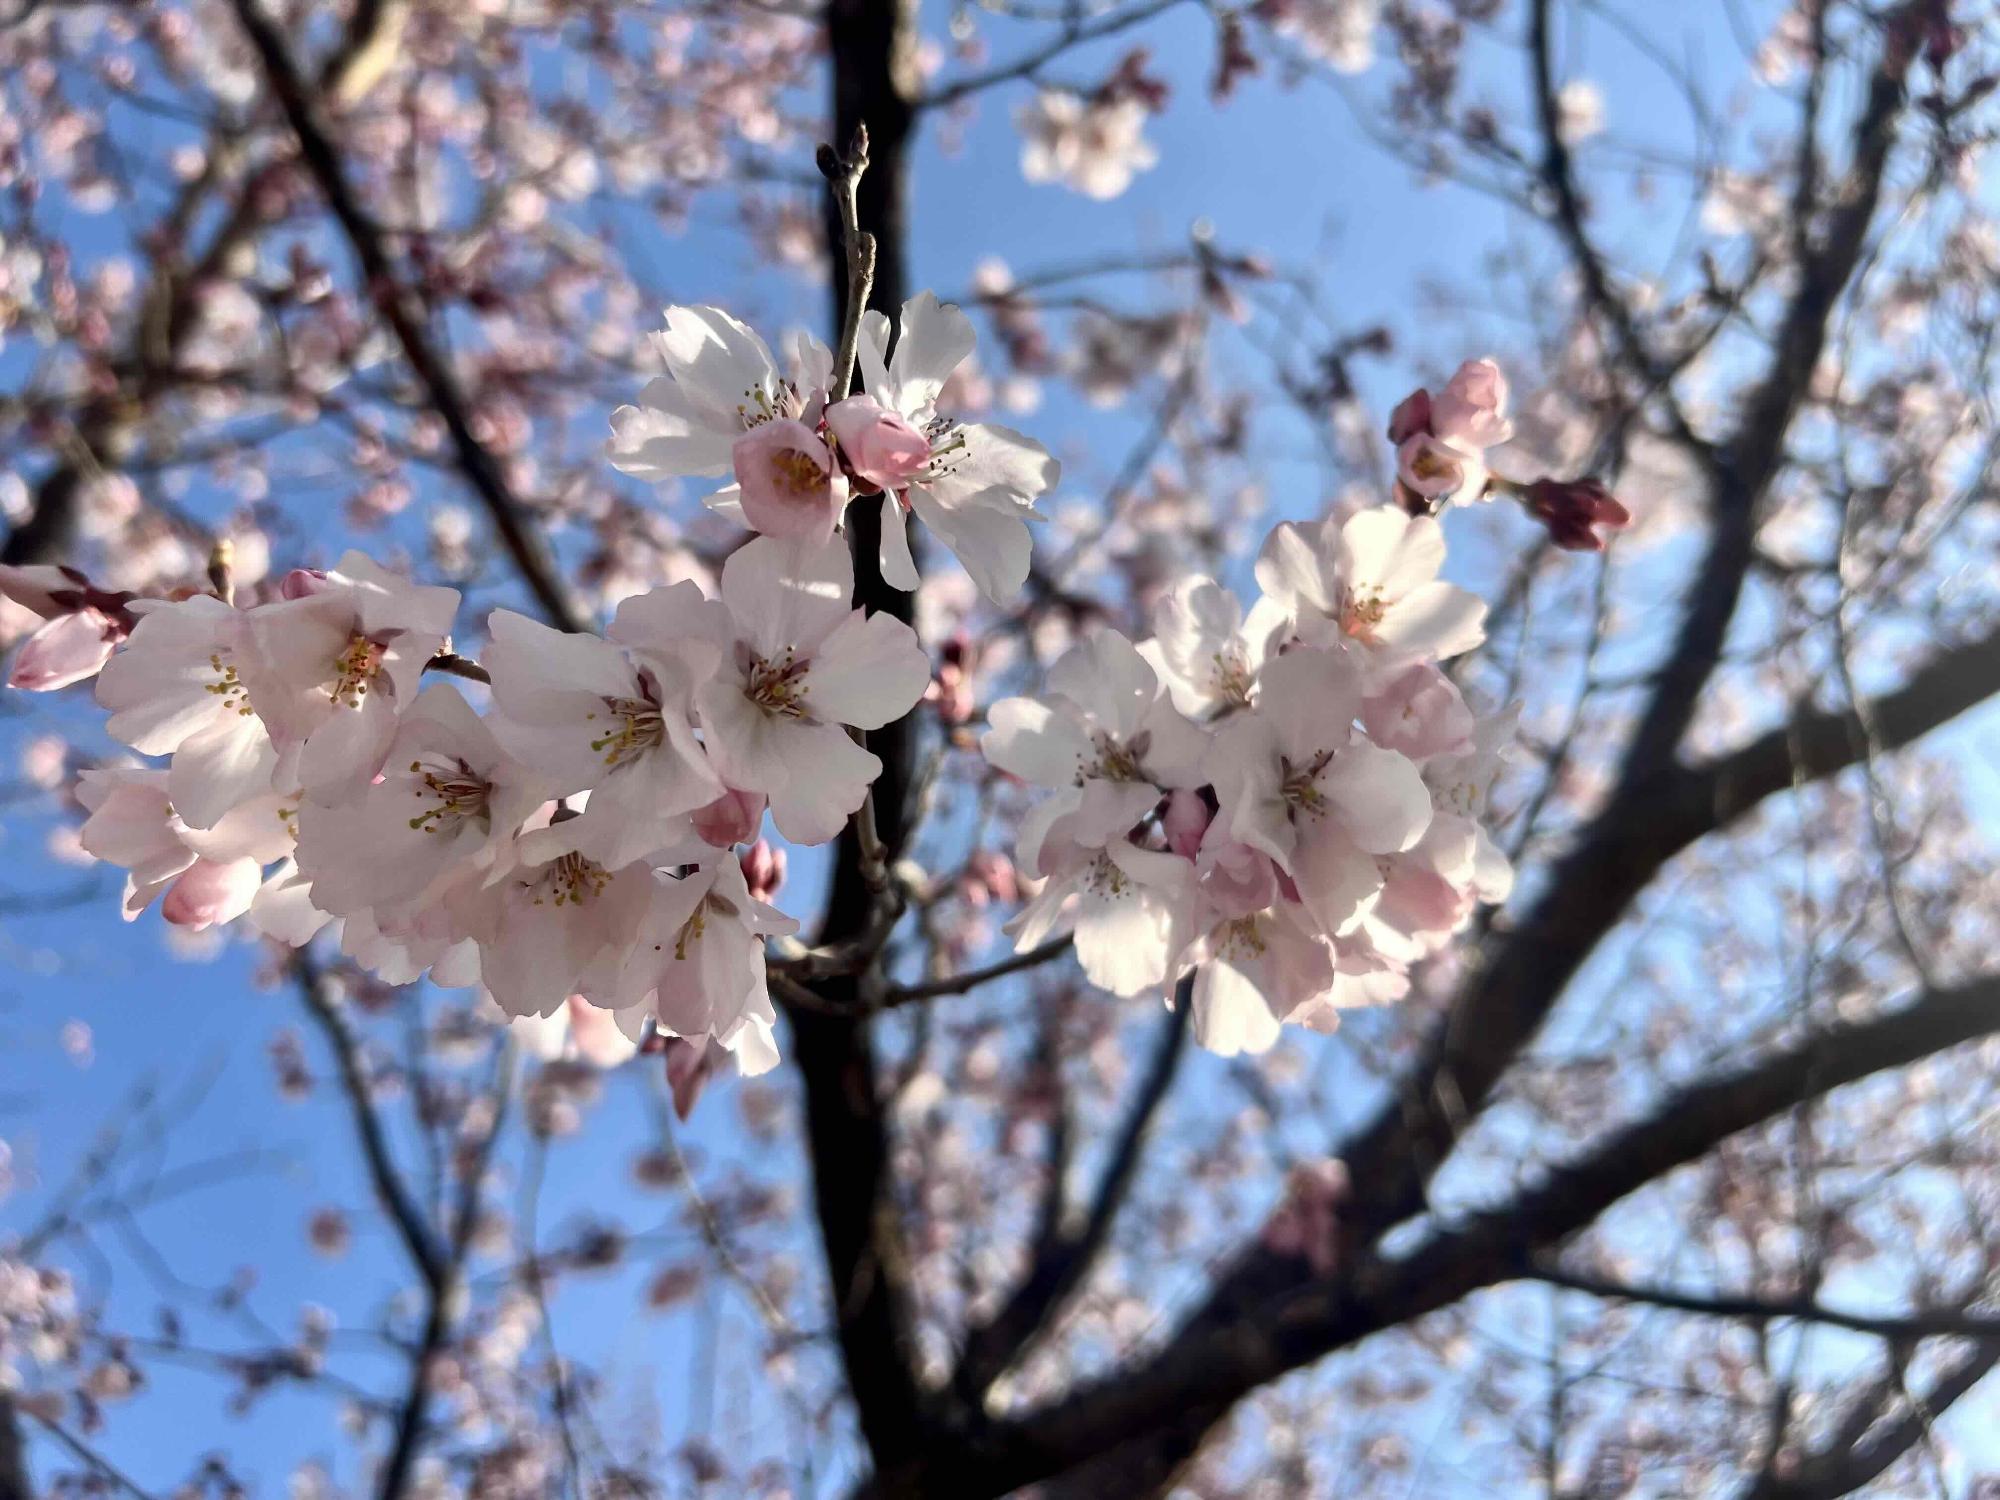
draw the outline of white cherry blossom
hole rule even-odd
[[[1143,101],[1129,96],[1094,100],[1065,89],[1044,89],[1015,112],[1015,122],[1023,137],[1022,173],[1030,183],[1059,182],[1093,199],[1107,200],[1125,193],[1135,175],[1158,164],[1158,152],[1142,135],[1149,112]]]
[[[290,809],[275,793],[238,804],[211,829],[192,829],[177,815],[169,799],[167,772],[149,769],[111,768],[82,772],[77,797],[89,813],[79,838],[86,852],[128,871],[122,907],[125,920],[133,920],[156,898],[162,896],[162,916],[171,924],[197,930],[226,923],[248,911],[262,883],[264,866],[288,854],[292,844]]]
[[[397,714],[415,698],[424,666],[442,648],[459,601],[456,589],[414,585],[386,571],[358,552],[348,552],[336,568],[304,585],[298,596],[243,612],[235,659],[249,703],[268,730],[278,755],[277,784],[300,790],[308,800],[339,802],[365,786],[380,768],[395,732]]]
[[[545,778],[549,795],[593,794],[575,836],[594,857],[616,868],[677,838],[689,813],[713,800],[725,789],[691,723],[694,698],[721,662],[726,619],[691,581],[626,599],[615,616],[610,639],[558,631],[510,611],[496,611],[489,619],[491,643],[485,658],[497,708],[494,735],[510,754]]]
[[[1359,512],[1342,526],[1330,519],[1315,529],[1285,522],[1274,529],[1257,564],[1257,578],[1265,592],[1291,613],[1298,637],[1309,644],[1357,650],[1381,665],[1445,659],[1476,647],[1484,638],[1485,602],[1437,577],[1446,553],[1442,529],[1432,517],[1411,517],[1395,506],[1379,506]]]
[[[1145,657],[1121,634],[1106,629],[1072,647],[1046,674],[1047,699],[1018,697],[1000,700],[991,707],[981,749],[990,763],[1039,787],[1077,789],[1076,838],[1101,844],[1147,817],[1168,789],[1198,785],[1207,736],[1177,710]]]
[[[792,842],[812,844],[830,840],[859,806],[882,764],[851,739],[844,726],[872,730],[900,717],[920,699],[930,679],[929,660],[909,626],[887,615],[850,608],[854,572],[846,547],[838,542],[819,548],[760,536],[733,553],[723,568],[720,597],[730,619],[730,646],[716,676],[696,693],[705,743],[717,771],[730,788],[766,794],[775,825]]]
[[[1341,653],[1299,647],[1266,665],[1259,713],[1227,723],[1217,734],[1207,763],[1228,837],[1267,853],[1295,881],[1302,900],[1325,931],[1335,934],[1348,925],[1383,882],[1376,857],[1414,846],[1431,822],[1430,796],[1415,765],[1404,755],[1376,746],[1357,734],[1354,723],[1362,702],[1361,668]]]
[[[647,911],[652,892],[653,872],[637,862],[611,870],[578,849],[575,818],[521,836],[518,862],[506,876],[467,898],[462,906],[466,926],[478,949],[480,980],[508,1015],[550,1015],[575,994],[600,1005],[614,1003],[619,973]]]
[[[272,789],[278,756],[263,722],[251,705],[239,665],[244,613],[211,594],[198,594],[181,601],[135,600],[129,607],[139,620],[126,645],[99,671],[96,698],[110,713],[105,729],[116,739],[147,755],[172,755],[170,794],[181,817],[192,827],[211,827],[241,801]]]
[[[1023,953],[1060,931],[1073,931],[1077,956],[1087,979],[1116,996],[1131,996],[1162,984],[1187,941],[1194,896],[1194,870],[1190,862],[1173,853],[1144,848],[1121,836],[1108,839],[1080,839],[1076,817],[1082,793],[1072,790],[1041,803],[1025,820],[1018,855],[1019,870],[1045,883],[1007,927]]]
[[[1155,637],[1138,648],[1168,688],[1177,709],[1197,722],[1251,706],[1259,674],[1266,660],[1276,651],[1290,623],[1285,608],[1272,599],[1259,599],[1246,617],[1235,595],[1210,578],[1193,574],[1163,593],[1152,613]]]
[[[725,853],[679,877],[655,871],[650,903],[615,984],[620,1023],[630,1032],[649,1015],[666,1034],[690,1040],[709,1039],[732,1051],[745,1040],[745,1031],[769,1036],[776,1017],[767,986],[764,939],[796,933],[798,922],[751,896],[737,858]],[[762,1059],[762,1048],[752,1048],[752,1060]]]
[[[929,443],[929,458],[920,469],[908,461],[898,467],[915,471],[883,490],[880,564],[883,578],[898,589],[916,589],[918,580],[905,528],[904,510],[911,512],[950,549],[989,600],[1004,604],[1017,596],[1027,577],[1032,550],[1028,521],[1036,517],[1035,501],[1058,482],[1061,467],[1039,443],[1005,426],[956,421],[940,413],[936,403],[948,379],[973,351],[976,334],[963,311],[925,291],[904,304],[892,353],[888,318],[874,311],[865,316],[857,356],[870,398]],[[879,433],[882,424],[875,420],[866,430]]]
[[[425,688],[399,722],[379,780],[339,807],[306,802],[299,812],[297,866],[311,886],[313,905],[329,914],[345,916],[376,906],[393,913],[426,904],[455,882],[487,882],[504,873],[512,860],[514,836],[547,798],[540,779],[501,749],[492,733],[453,684],[436,682]]]

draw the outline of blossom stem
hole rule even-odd
[[[868,166],[868,136],[865,125],[858,126],[845,157],[829,145],[821,145],[816,162],[830,183],[840,219],[847,285],[839,342],[834,364],[830,400],[840,401],[850,394],[858,350],[860,328],[874,280],[876,249],[875,237],[859,226],[858,185]]]
[[[446,650],[431,657],[425,664],[424,671],[437,672],[477,682],[491,684],[490,672],[477,661]]]

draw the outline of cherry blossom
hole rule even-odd
[[[478,949],[480,978],[502,1010],[513,1016],[550,1015],[576,994],[596,1004],[610,1005],[617,995],[619,974],[649,908],[654,874],[639,862],[609,869],[578,848],[576,818],[524,834],[518,842],[518,862],[505,877],[469,896],[461,905],[465,924]]]
[[[1407,757],[1358,737],[1353,725],[1363,702],[1360,667],[1341,653],[1301,647],[1265,667],[1265,689],[1257,715],[1229,723],[1218,732],[1207,762],[1220,807],[1218,821],[1233,839],[1268,854],[1296,883],[1301,898],[1328,934],[1343,930],[1382,886],[1376,856],[1406,850],[1421,838],[1431,819],[1431,801],[1417,768]]]
[[[1045,89],[1015,111],[1015,122],[1023,137],[1021,168],[1024,178],[1033,183],[1059,182],[1092,199],[1107,200],[1125,193],[1135,175],[1157,165],[1157,151],[1142,135],[1149,112],[1144,100],[1129,95],[1092,99],[1065,89]]]
[[[709,497],[709,504],[764,529],[757,517],[813,532],[828,509],[836,520],[843,492],[836,489],[814,435],[831,375],[831,353],[817,341],[802,335],[795,342],[790,375],[781,374],[768,345],[750,328],[717,307],[668,307],[665,326],[651,341],[667,373],[649,382],[636,403],[613,412],[610,462],[623,472],[657,482],[682,477],[713,478],[739,471],[739,443],[768,425],[773,428],[742,454],[753,476],[752,493],[731,486]]]
[[[723,568],[720,591],[731,638],[717,675],[696,693],[707,751],[719,776],[730,787],[765,794],[778,829],[794,843],[819,843],[831,839],[861,803],[880,768],[878,759],[851,739],[846,728],[874,729],[902,715],[922,697],[929,680],[929,661],[910,627],[891,617],[852,608],[853,563],[843,544],[813,547],[774,538],[757,538],[733,553]]]
[[[1047,674],[1048,699],[1006,698],[992,705],[980,749],[992,764],[1032,784],[1048,788],[1075,787],[1074,837],[1099,845],[1148,816],[1169,788],[1196,786],[1207,737],[1180,713],[1144,656],[1121,634],[1106,629],[1071,649]]]
[[[1485,604],[1475,596],[1437,578],[1445,557],[1444,535],[1436,520],[1384,506],[1360,511],[1342,525],[1330,518],[1314,531],[1289,521],[1273,529],[1255,568],[1260,585],[1292,615],[1297,636],[1308,644],[1358,651],[1378,664],[1447,659],[1474,648],[1484,637]]]
[[[650,1016],[664,1033],[685,1040],[708,1040],[737,1054],[744,1072],[760,1072],[777,1060],[769,1041],[776,1018],[767,987],[764,939],[797,932],[797,922],[752,896],[737,859],[724,854],[678,876],[655,872],[649,904],[615,984],[620,1024],[634,1035],[639,1019]]]
[[[1259,599],[1246,617],[1237,597],[1210,578],[1194,575],[1180,580],[1155,603],[1152,618],[1155,637],[1139,648],[1166,685],[1178,710],[1197,721],[1250,706],[1264,661],[1273,654],[1290,625],[1285,609],[1274,599]]]
[[[357,552],[349,552],[332,571],[311,580],[297,595],[242,612],[233,656],[248,703],[268,730],[277,753],[277,783],[300,790],[308,800],[341,801],[366,784],[380,768],[395,732],[396,716],[416,695],[420,675],[448,635],[459,597],[455,589],[408,584]]]
[[[510,611],[496,611],[487,622],[493,641],[486,658],[497,709],[494,734],[511,755],[543,776],[551,796],[591,791],[590,805],[574,834],[593,854],[616,867],[675,839],[689,813],[713,800],[725,790],[691,722],[695,695],[714,674],[722,657],[723,616],[691,581],[628,598],[620,606],[607,639],[561,632]]]
[[[478,717],[455,686],[440,682],[426,686],[399,722],[380,776],[357,796],[337,806],[306,802],[299,812],[297,865],[311,887],[313,904],[327,914],[347,916],[372,907],[402,912],[428,905],[446,891],[465,882],[488,883],[506,873],[514,858],[514,835],[547,798],[537,776],[502,751],[487,723]]]
[[[1192,864],[1171,852],[1145,848],[1122,836],[1092,839],[1080,836],[1076,813],[1082,794],[1070,790],[1043,803],[1023,821],[1017,868],[1044,883],[1008,926],[1020,952],[1032,949],[1059,931],[1073,931],[1078,959],[1090,981],[1113,995],[1131,996],[1162,984],[1186,941],[1194,881]]]
[[[238,805],[210,829],[192,829],[177,816],[169,799],[167,772],[146,769],[114,768],[85,771],[79,779],[78,799],[89,812],[80,837],[84,848],[96,857],[128,870],[122,912],[129,922],[162,894],[161,913],[169,923],[196,931],[227,923],[248,911],[262,883],[263,867],[288,853],[293,839],[288,809],[274,793]]]
[[[96,685],[97,702],[110,712],[105,729],[116,739],[147,755],[172,755],[170,792],[181,817],[194,827],[211,827],[239,802],[271,789],[279,758],[264,722],[251,705],[241,669],[244,613],[208,593],[178,601],[136,600],[130,607],[138,622],[125,646],[100,671]]]
[[[1036,517],[1035,501],[1057,484],[1061,468],[1039,443],[1005,426],[957,421],[939,412],[937,404],[947,382],[973,352],[976,335],[963,311],[925,292],[907,301],[901,311],[892,353],[888,318],[873,312],[864,317],[858,355],[869,397],[851,397],[829,413],[829,422],[857,474],[882,488],[881,575],[896,588],[914,589],[919,581],[905,531],[904,510],[912,513],[950,549],[989,600],[1003,605],[1016,597],[1026,579],[1033,549],[1027,522]],[[926,442],[924,461],[918,465],[913,435]],[[857,461],[842,428],[860,445]]]

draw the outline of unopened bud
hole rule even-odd
[[[1631,522],[1630,512],[1596,479],[1561,481],[1545,477],[1518,490],[1524,509],[1547,529],[1556,546],[1569,551],[1602,551],[1605,543],[1594,528],[1620,529]]]

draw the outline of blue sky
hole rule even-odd
[[[0,1128],[26,1186],[0,1205],[0,1224],[29,1225],[47,1196],[32,1184],[59,1184],[149,1079],[172,1098],[207,1080],[158,1149],[166,1166],[242,1160],[248,1174],[159,1206],[144,1217],[149,1240],[174,1269],[205,1285],[255,1267],[253,1306],[276,1317],[306,1301],[330,1307],[350,1326],[368,1317],[396,1250],[372,1215],[345,1119],[325,1104],[275,1104],[265,1046],[274,1029],[301,1025],[293,995],[256,987],[257,950],[239,941],[207,963],[172,955],[155,915],[121,926],[110,871],[96,900],[73,909],[0,917]],[[990,95],[952,153],[927,132],[913,170],[913,284],[948,289],[968,285],[977,262],[997,254],[1022,274],[1049,263],[1184,244],[1197,219],[1212,222],[1220,243],[1311,266],[1336,313],[1354,327],[1386,321],[1401,340],[1395,359],[1359,366],[1371,404],[1381,412],[1419,377],[1441,374],[1467,354],[1507,348],[1523,323],[1518,280],[1489,280],[1485,256],[1527,233],[1490,199],[1457,188],[1415,186],[1404,166],[1359,141],[1347,104],[1327,85],[1250,80],[1221,111],[1204,98],[1212,35],[1208,19],[1191,8],[1141,32],[1177,95],[1150,130],[1163,163],[1107,204],[1021,181],[1008,115],[1021,90]],[[277,1395],[241,1423],[222,1416],[197,1382],[121,1408],[101,1446],[145,1485],[165,1490],[204,1447],[229,1447],[281,1495],[283,1465],[317,1454],[351,1477],[351,1457],[320,1397]],[[554,1307],[559,1340],[653,1391],[669,1432],[700,1418],[675,1352],[698,1346],[703,1309],[660,1320],[633,1319],[631,1277],[574,1283]],[[755,265],[737,230],[697,209],[688,234],[647,248],[680,297],[816,324],[823,318],[823,289]],[[585,1138],[554,1149],[540,1220],[558,1226],[606,1200],[626,1205],[629,1147],[654,1129],[639,1077],[616,1077]],[[1119,460],[1144,414],[1100,416],[1057,411],[1055,386],[1042,413],[1013,420],[1059,445],[1070,462],[1065,494],[1088,503]],[[1681,131],[1676,102],[1627,52],[1607,47],[1582,60],[1603,88],[1612,134],[1663,145]],[[9,892],[68,887],[80,877],[42,852],[49,819],[26,805],[1,826]],[[0,760],[48,729],[98,744],[89,707],[74,694],[52,701],[9,698],[0,728]],[[106,1234],[112,1321],[144,1327],[159,1292],[133,1242]],[[1999,800],[2000,737],[1990,715],[1953,731],[1951,742],[1987,810]],[[1273,509],[1284,515],[1316,512],[1325,501],[1317,465],[1281,454],[1268,475]],[[355,1210],[357,1244],[334,1262],[302,1252],[304,1214],[325,1203]],[[1491,294],[1492,310],[1425,327],[1413,313],[1418,289],[1433,282]],[[699,1112],[687,1138],[711,1158],[776,1148],[745,1138],[728,1109]],[[1725,29],[1690,20],[1681,28],[1705,66],[1741,77],[1741,56]],[[1480,62],[1474,88],[1507,105],[1520,99],[1522,61]],[[1660,214],[1622,212],[1607,225],[1612,245],[1646,250],[1659,240]],[[1126,40],[1081,53],[1058,77],[1099,78]],[[1197,1055],[1183,1085],[1197,1100],[1221,1087],[1222,1064]],[[772,1442],[771,1418],[731,1411],[726,1389],[714,1397],[722,1421],[766,1426],[745,1440]],[[93,1036],[87,1065],[65,1053],[62,1031],[74,1019]],[[815,883],[798,865],[786,902],[803,917]],[[1027,33],[993,22],[993,52],[1011,57]],[[718,1310],[725,1336],[747,1316],[733,1300]],[[1477,587],[1480,557],[1453,564]],[[1970,1402],[1954,1424],[1970,1431]]]

